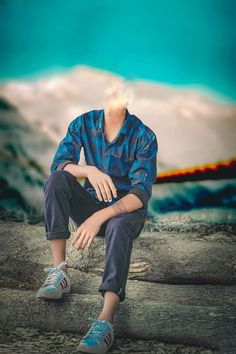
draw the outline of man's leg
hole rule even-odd
[[[77,180],[72,174],[67,171],[61,170],[57,170],[50,175],[44,185],[44,204],[45,220],[46,238],[50,241],[51,245],[54,266],[46,269],[49,273],[45,281],[39,289],[37,293],[37,297],[47,299],[60,299],[64,293],[70,293],[71,289],[71,282],[68,274],[65,260],[66,248],[66,240],[70,237],[69,224],[69,217],[71,217],[74,222],[79,225],[97,210],[103,207],[97,203],[99,203]],[[104,227],[105,223],[101,226]]]
[[[117,306],[119,302],[124,301],[125,295],[125,287],[128,274],[133,239],[139,235],[144,224],[145,218],[139,211],[133,211],[135,212],[121,214],[110,219],[109,219],[105,229],[106,251],[106,257],[102,283],[99,288],[104,298],[104,304],[101,312],[97,319],[90,318],[94,321],[90,329],[82,339],[77,349],[79,350],[93,353],[98,352],[105,352],[113,345],[114,341],[113,321]],[[100,338],[100,342],[98,344],[98,338]],[[88,351],[90,347],[92,351]]]
[[[77,225],[81,224],[84,221],[91,215],[100,208],[93,197],[77,180],[72,174],[64,170],[56,170],[47,179],[44,186],[44,204],[45,224],[46,236],[47,240],[50,240],[54,266],[56,266],[65,260],[66,248],[66,241],[70,236],[70,232],[68,228],[69,222],[69,215]],[[66,270],[66,265],[63,269]]]
[[[100,285],[98,290],[104,298],[104,306],[98,318],[101,319],[106,319],[113,323],[116,308],[119,302],[123,302],[125,298],[125,289],[128,276],[133,240],[139,236],[144,225],[145,219],[141,213],[137,210],[135,211],[118,215],[108,220],[105,231],[106,255],[104,271],[101,285]]]

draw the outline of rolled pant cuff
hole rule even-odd
[[[121,288],[121,287],[117,289],[117,287],[107,286],[100,286],[98,290],[99,294],[100,292],[103,297],[104,297],[105,293],[105,291],[111,291],[115,293],[119,296],[119,302],[123,302],[126,296],[125,289]]]
[[[69,239],[71,233],[69,232],[71,231],[66,230],[65,231],[57,232],[59,231],[51,232],[46,232],[45,235],[47,239],[47,240],[60,239]]]

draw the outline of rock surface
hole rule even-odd
[[[143,231],[134,242],[126,294],[126,302],[120,304],[115,318],[116,344],[111,352],[118,353],[130,352],[147,353],[228,353],[233,354],[236,347],[236,296],[235,261],[236,225],[230,222],[224,223],[217,223],[194,219],[189,216],[161,218],[155,220],[147,220]],[[81,252],[68,250],[69,262],[69,274],[72,280],[72,293],[64,296],[61,301],[43,301],[35,298],[36,291],[46,277],[42,268],[51,264],[51,257],[49,245],[45,238],[43,224],[31,225],[24,223],[5,223],[0,225],[2,247],[0,254],[0,300],[2,309],[0,319],[2,330],[2,349],[6,348],[10,354],[18,347],[19,353],[30,353],[33,347],[35,353],[44,353],[42,348],[49,343],[48,353],[54,353],[53,344],[58,348],[57,352],[65,353],[65,343],[70,343],[71,353],[76,348],[76,344],[88,328],[88,316],[98,314],[102,306],[102,297],[97,291],[101,278],[105,249],[104,237],[98,235],[89,250]],[[184,283],[179,277],[178,273],[186,276]],[[74,231],[74,225],[70,222],[70,231]],[[58,325],[55,329],[55,318]],[[36,340],[37,334],[40,339]]]

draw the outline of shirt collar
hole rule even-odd
[[[125,118],[121,127],[118,134],[120,136],[122,134],[127,135],[129,132],[129,124],[128,124],[131,118],[131,114],[129,112],[127,108],[126,109],[126,113]],[[101,109],[100,112],[99,116],[98,127],[101,131],[102,132],[104,132],[104,109]]]

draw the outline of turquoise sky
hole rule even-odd
[[[140,0],[120,1],[102,0],[93,1],[69,0],[0,0],[0,54],[1,81],[11,78],[24,78],[39,74],[64,70],[79,64],[84,64],[108,70],[122,75],[129,79],[144,79],[181,85],[187,85],[197,84],[214,90],[236,101],[236,1],[230,0]]]

